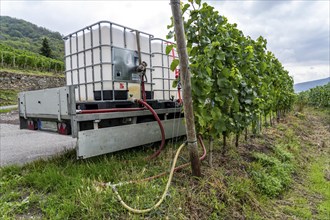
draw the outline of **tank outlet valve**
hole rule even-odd
[[[145,72],[146,70],[147,64],[144,60],[138,67],[137,65],[136,71],[139,72]]]

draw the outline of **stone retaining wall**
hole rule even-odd
[[[13,89],[19,91],[27,91],[43,89],[49,88],[60,87],[65,86],[66,82],[65,81],[65,77],[49,76],[28,75],[12,73],[4,72],[0,72],[0,89],[6,89],[4,90]]]

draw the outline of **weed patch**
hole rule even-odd
[[[10,68],[0,67],[0,71],[5,72],[20,74],[29,75],[49,76],[51,76],[65,77],[66,76],[62,73],[64,72],[57,73],[44,71],[32,70],[23,69],[15,68]]]
[[[250,170],[250,174],[258,189],[261,193],[270,197],[276,197],[287,188],[292,181],[292,175],[294,171],[294,165],[292,164],[293,156],[292,154],[285,150],[280,146],[276,146],[273,154],[269,155],[262,153],[255,152],[253,155],[255,161],[251,163]]]
[[[313,192],[318,194],[322,196],[322,200],[317,206],[318,214],[320,218],[321,219],[325,219],[329,217],[330,215],[330,181],[326,179],[326,168],[329,167],[330,163],[328,162],[330,162],[329,158],[322,158],[321,160],[317,161],[315,161],[312,165],[308,176],[309,182],[309,186],[308,188]]]
[[[0,106],[14,105],[17,104],[17,97],[18,91],[14,90],[6,90],[0,89]],[[2,113],[4,113],[3,111]]]

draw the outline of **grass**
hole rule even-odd
[[[140,172],[146,169],[147,164],[144,162],[145,152],[141,151],[128,151],[84,161],[77,161],[73,152],[69,152],[50,161],[39,161],[28,165],[22,168],[14,166],[4,168],[1,172],[1,185],[0,194],[3,201],[7,201],[0,205],[0,213],[2,213],[2,218],[16,217],[25,213],[30,213],[31,216],[42,216],[48,218],[56,218],[60,219],[67,218],[122,218],[127,214],[124,210],[118,203],[110,189],[107,190],[99,189],[95,182],[100,181],[113,181],[115,182],[129,180],[133,177],[138,179],[153,174],[149,172]],[[124,194],[123,198],[131,204],[143,208],[150,206],[157,200],[157,195],[160,196],[165,185],[165,178],[142,184],[119,188],[120,193]],[[171,190],[170,194],[174,198],[178,196],[175,190]],[[150,216],[160,216],[163,212],[156,211]],[[170,165],[166,163],[162,167],[166,169]],[[159,173],[157,169],[152,171]],[[128,195],[140,195],[133,197]],[[134,158],[133,162],[129,158]],[[166,202],[162,205],[167,206]]]
[[[0,109],[0,114],[8,113],[14,110],[17,110],[17,107],[13,108],[5,109]]]
[[[58,73],[42,71],[33,70],[19,69],[12,68],[0,67],[0,72],[6,72],[19,74],[30,75],[47,76],[65,77],[64,73]]]
[[[0,89],[0,106],[15,105],[17,104],[17,97],[18,91],[14,90],[6,90]]]
[[[0,67],[0,72],[5,72],[19,74],[29,75],[48,76],[61,77],[65,77],[65,75],[64,74],[49,72],[44,72],[31,70],[17,69]],[[15,90],[8,90],[0,89],[0,106],[15,105],[17,104],[17,95],[19,91]],[[4,113],[8,112],[8,110],[0,110],[0,113]]]
[[[275,150],[274,155],[269,155],[262,153],[253,153],[253,156],[256,160],[256,162],[251,163],[251,175],[254,182],[262,194],[264,194],[270,197],[276,197],[288,187],[292,181],[291,176],[295,169],[292,163],[293,157],[290,153],[285,150],[283,150],[282,146],[275,146]]]
[[[169,143],[160,157],[153,161],[144,161],[145,157],[154,151],[148,147],[141,147],[85,160],[76,160],[75,153],[70,151],[46,161],[41,160],[22,166],[8,166],[0,169],[0,218],[5,219],[35,218],[44,219],[327,219],[330,213],[329,167],[330,137],[328,127],[329,111],[306,109],[304,113],[305,117],[297,117],[292,114],[288,115],[281,123],[263,130],[263,134],[246,142],[242,140],[238,149],[232,143],[225,157],[222,157],[220,141],[215,141],[212,169],[206,162],[202,163],[203,178],[197,179],[192,177],[188,168],[175,174],[169,193],[160,207],[147,214],[131,214],[120,205],[111,189],[101,187],[97,182],[103,181],[116,183],[129,180],[142,179],[168,170],[179,143],[175,145]],[[167,180],[167,176],[147,182],[117,187],[125,202],[136,208],[148,208],[159,200]],[[189,158],[187,148],[178,162],[183,163]]]
[[[329,157],[324,157],[319,160],[312,163],[310,170],[308,174],[308,181],[309,179],[308,187],[312,192],[317,194],[321,196],[322,197],[321,201],[317,204],[317,210],[319,214],[319,218],[321,219],[325,219],[330,217],[330,181],[329,176],[330,178],[330,172],[329,168],[330,166],[330,162]]]
[[[320,109],[317,111],[308,107],[304,113],[305,117],[299,117],[299,114],[295,114],[299,120],[292,120],[288,122],[289,126],[293,128],[295,140],[300,139],[300,149],[295,149],[297,157],[296,160],[298,167],[294,176],[294,181],[291,187],[291,190],[284,194],[283,198],[277,201],[276,200],[278,210],[293,219],[329,219],[330,213],[330,181],[329,170],[330,160],[328,156],[330,153],[330,138],[329,134],[330,116],[330,109]]]

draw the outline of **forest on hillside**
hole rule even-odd
[[[27,21],[6,16],[0,16],[0,67],[7,69],[17,69],[21,71],[38,71],[45,72],[62,73],[64,70],[64,44],[60,33],[51,31],[43,27],[40,27]],[[46,50],[47,54],[42,53]]]
[[[18,19],[7,16],[0,16],[0,39],[2,44],[9,46],[15,49],[25,50],[30,52],[39,53],[43,38],[47,38],[49,41],[50,47],[52,51],[52,58],[62,61],[64,56],[64,44],[62,39],[62,35],[58,32],[54,32],[43,27],[40,27],[36,25],[21,19]]]

